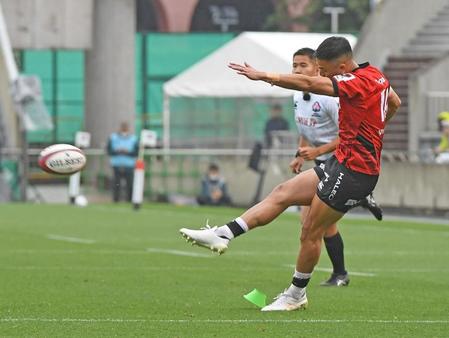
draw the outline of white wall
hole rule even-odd
[[[449,210],[449,189],[447,189],[447,182],[449,182],[449,165],[419,164],[421,163],[382,163],[382,172],[377,186],[375,190],[375,195],[376,201],[385,206],[415,208],[421,208]]]
[[[397,162],[388,163],[384,162],[382,165],[381,174],[378,183],[374,192],[375,199],[381,205],[387,207],[426,208],[430,209],[449,210],[449,189],[447,189],[449,178],[449,165],[442,165],[426,164],[403,162],[405,163]],[[230,191],[236,202],[244,203],[250,202],[255,190],[255,174],[242,168],[238,175],[232,176],[226,172],[229,183]],[[263,197],[267,195],[275,186],[284,180],[293,176],[291,175],[275,175],[271,169],[266,180]],[[226,165],[223,165],[223,169],[226,169]],[[288,165],[285,161],[284,165]]]
[[[363,27],[355,49],[355,57],[358,62],[363,62],[368,61],[373,65],[382,68],[386,60],[389,55],[398,55],[401,51],[415,35],[419,29],[445,5],[449,4],[449,0],[432,0],[428,1],[416,0],[384,0],[372,13],[367,20]]]
[[[426,209],[449,210],[449,191],[447,187],[449,180],[449,165],[442,165],[402,162],[387,162],[383,161],[379,180],[374,193],[376,201],[383,206],[389,207],[421,208]],[[257,174],[247,168],[246,157],[238,161],[220,161],[221,172],[227,177],[230,193],[235,203],[242,204],[250,204],[256,190]],[[276,175],[273,165],[269,164],[262,197],[264,197],[278,184],[294,176],[288,172],[288,159],[275,162],[284,173]],[[308,162],[304,169],[311,167],[311,162]]]
[[[52,48],[85,49],[90,48],[92,44],[92,27],[93,5],[94,0],[0,0],[3,10],[13,48],[20,49],[47,49]]]

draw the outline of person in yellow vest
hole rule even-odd
[[[440,142],[438,146],[435,150],[436,156],[435,162],[439,164],[449,164],[449,112],[441,112],[438,117],[439,129],[441,133],[441,137]]]

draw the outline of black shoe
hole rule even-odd
[[[372,194],[368,195],[368,196],[361,200],[359,205],[364,208],[368,209],[374,216],[377,220],[381,221],[383,217],[383,213],[382,210],[376,202]]]
[[[336,274],[332,273],[329,279],[319,284],[322,286],[338,286],[336,287],[343,286],[348,286],[350,281],[348,274]]]

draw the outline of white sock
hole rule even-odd
[[[243,234],[249,230],[248,226],[244,220],[242,218],[238,217],[233,221],[227,224],[217,228],[216,232],[218,236],[225,237],[230,240],[234,238],[235,236],[228,225],[232,226],[237,235]]]
[[[244,231],[245,232],[246,232],[250,229],[249,228],[246,222],[240,217],[236,218],[235,220],[240,226]]]
[[[313,273],[304,273],[300,272],[295,269],[294,277],[296,278],[303,279],[310,279],[312,274]]]
[[[306,287],[299,287],[293,284],[291,284],[287,290],[287,293],[293,297],[297,299],[301,298],[304,294],[306,291]],[[304,273],[300,272],[295,269],[294,278],[303,279],[310,279],[312,274],[313,273]]]
[[[302,288],[296,286],[292,284],[291,284],[287,290],[286,293],[296,299],[300,299],[304,295],[306,291],[306,287]]]

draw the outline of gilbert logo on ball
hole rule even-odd
[[[86,157],[82,150],[72,145],[66,144],[56,144],[46,148],[41,151],[38,161],[39,166],[45,171],[50,173],[64,175],[70,175],[83,169],[86,164]]]

